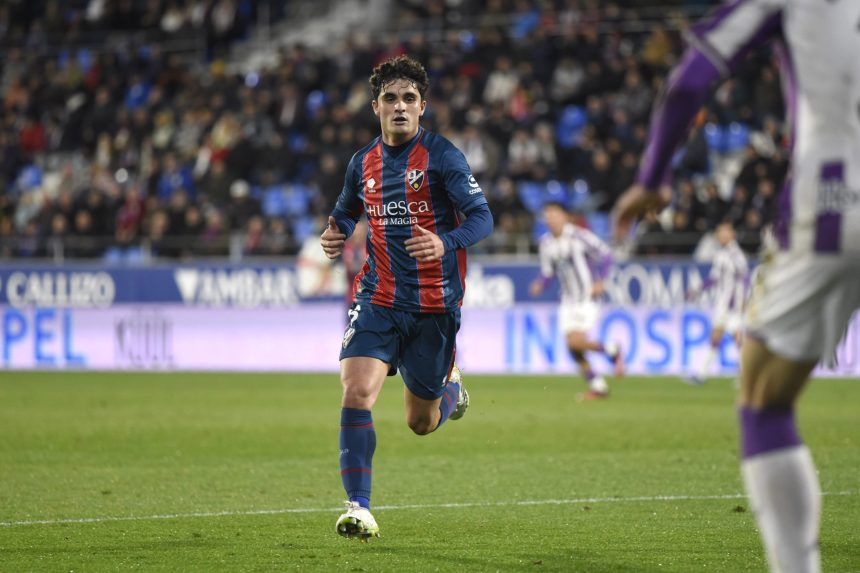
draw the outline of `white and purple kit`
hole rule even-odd
[[[553,276],[557,277],[560,285],[561,299],[559,314],[560,329],[564,332],[588,332],[595,326],[598,318],[599,309],[591,291],[595,281],[601,281],[605,279],[613,260],[610,248],[591,231],[568,223],[558,238],[549,233],[542,237],[539,247],[542,279],[546,282]]]
[[[719,248],[714,256],[709,276],[705,284],[705,289],[714,291],[714,302],[712,319],[713,327],[721,329],[731,334],[738,332],[741,328],[749,278],[749,268],[746,256],[736,241],[732,241],[726,245]]]
[[[746,314],[748,334],[758,339],[776,356],[799,363],[795,371],[822,359],[830,363],[854,312],[860,307],[860,0],[735,0],[727,3],[689,31],[689,47],[673,72],[652,117],[651,133],[637,181],[652,190],[667,178],[671,156],[686,134],[688,126],[718,80],[733,73],[751,49],[769,43],[779,56],[790,132],[791,168],[779,198],[771,245],[766,251],[754,282]],[[811,455],[797,432],[792,405],[768,399],[761,405],[748,404],[740,408],[742,468],[745,483],[765,545],[772,572],[820,572],[818,533],[821,509],[820,488]],[[781,380],[766,380],[778,386]]]
[[[751,50],[770,41],[780,60],[791,138],[791,169],[779,198],[773,233],[776,244],[770,254],[766,254],[754,285],[747,314],[747,329],[780,356],[795,360],[831,359],[853,313],[860,305],[860,28],[860,2],[815,0],[735,0],[724,5],[706,20],[690,29],[688,50],[668,81],[667,92],[653,112],[651,134],[638,178],[646,187],[655,188],[667,177],[671,156],[715,82],[733,72]]]

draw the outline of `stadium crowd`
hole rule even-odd
[[[659,18],[622,2],[503,0],[469,1],[450,5],[443,1],[399,3],[390,25],[402,33],[378,42],[359,32],[316,50],[298,44],[280,49],[276,66],[238,74],[222,47],[251,33],[253,3],[231,0],[147,0],[52,2],[11,2],[0,6],[0,45],[15,47],[3,51],[0,120],[0,254],[5,257],[132,257],[141,252],[172,258],[206,255],[288,255],[297,253],[304,239],[317,236],[342,186],[344,169],[352,154],[378,134],[378,122],[370,110],[367,78],[375,62],[406,51],[425,63],[432,80],[424,126],[450,138],[465,154],[490,203],[497,230],[480,248],[495,253],[528,252],[543,227],[536,213],[548,199],[569,204],[598,234],[605,234],[613,202],[633,180],[647,132],[648,111],[683,44],[684,10],[660,11]],[[755,248],[786,173],[786,138],[781,91],[770,53],[757,53],[741,73],[722,84],[700,114],[687,145],[676,156],[675,198],[663,213],[650,213],[639,230],[639,252],[646,254],[690,254],[700,238],[728,216],[736,225],[744,247]],[[158,33],[152,39],[131,37],[87,47],[75,41],[84,31],[149,27]],[[170,39],[194,29],[204,30],[216,47],[190,57],[170,50]],[[39,42],[59,29],[69,41],[53,46]]]

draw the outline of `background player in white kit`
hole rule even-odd
[[[749,268],[747,259],[736,240],[735,231],[731,222],[726,221],[718,225],[715,231],[715,235],[720,247],[714,254],[710,273],[701,291],[688,293],[688,298],[693,298],[702,292],[714,291],[714,302],[711,322],[710,344],[707,355],[697,371],[690,373],[686,378],[688,382],[699,385],[705,382],[710,373],[711,366],[718,353],[726,333],[730,334],[740,347],[741,341],[744,305],[748,288]]]
[[[799,437],[794,418],[795,403],[819,359],[830,362],[852,316],[860,304],[860,57],[860,3],[856,0],[734,0],[690,30],[690,46],[668,80],[666,91],[654,111],[649,139],[637,182],[615,205],[616,238],[626,237],[633,220],[665,200],[667,189],[661,186],[676,146],[683,140],[692,119],[716,81],[737,69],[747,51],[772,39],[781,61],[792,147],[790,175],[779,199],[779,211],[774,227],[774,245],[766,252],[754,283],[747,313],[747,331],[741,353],[739,416],[742,440],[742,474],[773,572],[820,572],[818,534],[821,510],[820,488],[811,454]]]
[[[561,301],[559,309],[559,325],[565,334],[567,345],[589,386],[589,391],[581,396],[586,399],[606,398],[610,389],[603,377],[595,374],[586,355],[588,351],[605,353],[614,364],[616,377],[624,374],[623,356],[617,344],[605,345],[588,337],[597,322],[599,311],[598,301],[604,293],[603,282],[612,263],[612,253],[608,246],[590,231],[572,224],[566,209],[561,204],[552,202],[544,205],[543,214],[549,231],[540,241],[539,249],[541,275],[530,284],[530,295],[539,296],[554,275],[558,278],[561,291]]]

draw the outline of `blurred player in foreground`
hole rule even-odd
[[[561,290],[561,300],[559,308],[560,327],[565,334],[568,347],[589,386],[589,391],[581,396],[585,399],[596,399],[608,396],[609,388],[604,378],[595,373],[586,355],[587,352],[602,352],[614,363],[616,376],[622,376],[624,372],[623,356],[617,344],[603,344],[588,337],[597,322],[599,311],[598,302],[604,291],[603,282],[613,262],[610,248],[590,231],[573,224],[565,207],[558,203],[551,202],[544,206],[543,213],[549,232],[541,238],[539,249],[541,275],[530,284],[530,295],[539,296],[554,275],[558,278]]]
[[[685,380],[696,385],[703,385],[710,373],[711,366],[719,351],[726,333],[730,334],[740,347],[742,337],[742,321],[749,277],[749,268],[747,259],[736,240],[734,226],[728,221],[718,225],[715,232],[716,239],[720,246],[714,255],[709,276],[700,292],[692,291],[688,294],[688,298],[694,298],[702,292],[714,290],[714,299],[710,345],[706,358],[701,364],[699,371],[689,374]]]
[[[419,436],[435,431],[448,419],[457,419],[465,413],[469,400],[454,362],[456,335],[460,325],[460,307],[464,293],[466,273],[466,249],[492,232],[492,219],[487,202],[462,153],[447,140],[420,127],[419,121],[425,110],[428,76],[422,65],[406,55],[381,62],[370,77],[373,110],[380,121],[382,135],[354,155],[347,169],[344,186],[320,242],[329,258],[339,257],[362,212],[368,215],[367,260],[356,279],[355,301],[349,311],[349,325],[344,335],[340,357],[343,390],[340,438],[340,465],[343,484],[349,499],[346,512],[336,521],[336,531],[343,536],[363,539],[379,535],[379,528],[370,510],[372,457],[377,443],[371,412],[386,377],[400,371],[403,378],[407,424]],[[461,225],[458,210],[467,216]]]
[[[773,572],[820,572],[818,536],[821,510],[821,493],[814,463],[797,430],[794,415],[796,401],[819,360],[831,363],[853,313],[860,305],[860,57],[860,2],[807,0],[738,0],[728,3],[690,31],[690,45],[668,80],[667,88],[652,116],[651,132],[636,184],[619,199],[615,212],[616,238],[626,237],[633,220],[650,207],[665,201],[665,189],[660,189],[676,146],[682,142],[691,120],[717,81],[736,71],[749,51],[771,39],[781,61],[792,147],[790,175],[779,199],[779,211],[774,227],[775,244],[766,251],[754,284],[747,312],[747,331],[741,351],[739,410],[743,477]]]

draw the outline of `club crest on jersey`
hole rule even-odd
[[[376,191],[374,189],[376,182],[374,178],[371,178],[365,182],[366,193],[367,192],[371,193]]]
[[[415,169],[411,170],[407,173],[407,181],[409,185],[414,191],[418,191],[421,187],[424,181],[425,175],[425,171]]]

